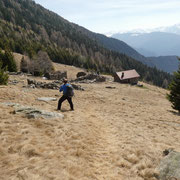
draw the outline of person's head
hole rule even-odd
[[[69,81],[65,78],[63,80],[64,85],[65,84]]]

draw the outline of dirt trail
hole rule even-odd
[[[88,172],[91,168],[93,173],[93,179],[117,179],[117,173],[113,166],[113,156],[114,150],[115,152],[117,148],[115,142],[117,141],[115,136],[113,135],[112,130],[108,121],[104,119],[101,115],[101,110],[100,112],[96,105],[93,106],[94,103],[99,104],[99,100],[95,99],[93,95],[91,93],[87,98],[90,100],[88,101],[85,100],[83,104],[84,108],[80,107],[84,110],[81,111],[77,109],[77,113],[79,114],[79,118],[85,119],[84,120],[86,124],[86,136],[84,140],[84,143],[88,146],[89,150],[85,152],[88,154],[89,158],[87,158],[87,163],[89,167]]]

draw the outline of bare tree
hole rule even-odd
[[[49,57],[47,53],[43,51],[39,51],[37,55],[38,56],[36,56],[31,60],[30,67],[30,71],[33,75],[38,76],[45,74],[45,73],[54,71],[53,63],[52,62]]]
[[[30,61],[29,57],[25,56],[23,56],[21,60],[20,68],[22,72],[27,73],[31,72],[30,71]]]

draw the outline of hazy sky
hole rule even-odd
[[[114,32],[130,30],[137,29],[146,29],[172,25],[180,23],[180,0],[35,0],[35,2],[40,4],[46,8],[55,12],[64,18],[71,22],[75,23],[84,27],[94,32],[106,34],[110,32]]]

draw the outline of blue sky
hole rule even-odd
[[[180,0],[88,0],[90,1],[82,0],[35,0],[35,2],[40,4],[46,8],[58,14],[69,21],[75,23],[84,27],[94,32],[102,33],[107,34],[111,32],[119,32],[132,30],[137,29],[148,29],[155,28],[163,26],[168,26],[180,23]]]

